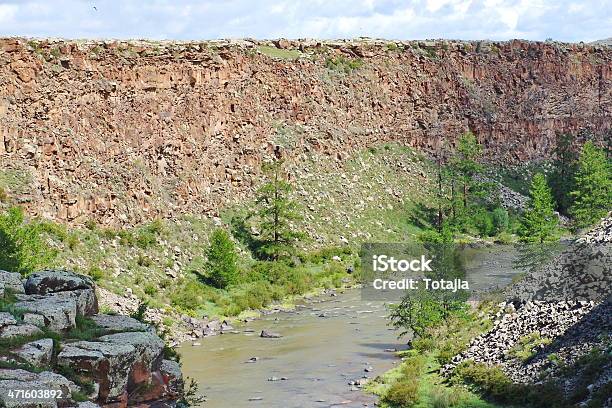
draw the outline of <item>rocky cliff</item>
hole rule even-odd
[[[612,126],[612,50],[607,46],[514,41],[499,43],[479,42],[285,41],[270,43],[250,41],[222,41],[181,43],[28,41],[24,39],[0,39],[0,171],[6,189],[30,207],[31,212],[57,219],[81,222],[92,218],[105,223],[124,224],[185,212],[214,214],[222,206],[252,193],[262,159],[283,147],[284,154],[296,162],[316,153],[336,158],[338,167],[350,151],[392,140],[432,152],[469,128],[476,133],[492,160],[518,161],[545,156],[553,149],[555,131],[587,132],[603,138]]]
[[[183,388],[181,370],[177,362],[164,358],[164,341],[156,335],[152,327],[128,316],[100,314],[94,284],[88,277],[64,271],[48,271],[32,274],[24,282],[19,274],[0,271],[0,407],[78,407],[91,408],[99,406],[118,408],[137,405],[143,407],[172,405],[181,395]]]

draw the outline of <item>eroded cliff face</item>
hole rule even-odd
[[[262,160],[282,147],[282,154],[297,164],[310,155],[331,155],[339,166],[352,151],[390,140],[429,151],[440,149],[468,129],[477,134],[491,160],[520,161],[547,156],[553,147],[555,131],[585,132],[608,138],[612,120],[612,48],[578,44],[534,43],[518,41],[499,43],[471,42],[407,42],[355,41],[351,42],[281,41],[270,44],[249,41],[181,43],[126,42],[59,42],[0,39],[0,166],[10,193],[26,204],[32,213],[76,223],[91,219],[108,224],[135,223],[158,216],[170,216],[185,212],[213,214],[222,206],[252,194]]]

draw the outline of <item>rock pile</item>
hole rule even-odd
[[[63,398],[50,398],[34,401],[46,407],[76,407],[76,395],[85,396],[91,401],[87,407],[100,406],[124,407],[135,404],[145,407],[161,401],[173,402],[179,398],[183,385],[180,367],[177,362],[164,358],[164,343],[152,327],[128,316],[98,314],[98,303],[94,284],[89,277],[65,271],[48,271],[32,274],[23,282],[19,274],[0,271],[0,292],[4,311],[0,312],[0,359],[4,368],[0,369],[0,405],[10,407],[29,407],[33,402],[22,396],[11,396],[10,390],[23,389],[38,389],[61,390]]]
[[[610,334],[612,330],[612,299],[610,292],[612,285],[612,261],[610,257],[612,244],[612,217],[608,216],[599,226],[575,241],[558,257],[544,267],[533,272],[507,291],[507,301],[500,304],[500,310],[495,317],[493,328],[472,341],[467,350],[453,358],[451,363],[443,368],[443,373],[448,374],[462,361],[470,360],[491,365],[499,365],[514,382],[521,383],[536,383],[546,380],[554,380],[563,386],[568,395],[575,391],[578,375],[567,376],[559,368],[563,366],[572,366],[582,357],[594,349],[610,352]],[[608,362],[608,369],[603,368],[588,390],[591,395],[611,380],[610,367],[612,363]],[[512,351],[522,346],[524,351],[529,338],[536,340],[530,342],[527,356],[520,358]]]

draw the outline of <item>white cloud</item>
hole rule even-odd
[[[17,11],[17,7],[16,5],[6,4],[0,4],[0,23],[9,23],[14,17]]]
[[[608,0],[335,0],[160,0],[145,2],[134,0],[0,0],[0,36],[16,35],[42,37],[93,38],[207,39],[229,37],[288,38],[307,37],[334,38],[364,36],[399,39],[446,38],[482,39],[507,39],[520,37],[536,40],[542,40],[549,37],[566,41],[588,41],[612,36],[612,3]]]

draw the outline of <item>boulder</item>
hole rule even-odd
[[[68,291],[72,291],[82,289],[94,289],[94,282],[90,277],[67,271],[55,270],[47,270],[42,272],[31,274],[28,278],[25,284],[25,293],[30,294],[43,294]]]
[[[24,287],[21,275],[17,273],[8,272],[0,270],[0,282],[5,290],[3,291],[9,290],[14,293],[24,293]]]
[[[60,297],[50,296],[31,295],[29,296],[21,297],[21,300],[15,303],[15,307],[33,313],[44,316],[44,325],[50,329],[56,331],[63,331],[71,328],[75,326],[75,322],[77,311],[77,305],[75,299],[68,297],[64,298]]]
[[[163,377],[166,384],[173,390],[177,391],[183,389],[183,378],[180,365],[176,362],[171,360],[162,360],[159,370]]]
[[[0,312],[0,328],[1,328],[8,325],[13,325],[17,323],[17,322],[13,315],[7,312]]]
[[[90,316],[96,314],[99,310],[97,297],[94,289],[78,289],[73,291],[60,292],[52,293],[50,296],[61,299],[72,299],[75,301],[77,309],[77,314],[84,316]]]
[[[98,339],[101,341],[121,345],[129,345],[135,348],[138,358],[134,359],[133,370],[132,375],[134,383],[138,383],[147,380],[151,371],[155,371],[161,362],[161,357],[164,346],[163,340],[153,333],[147,332],[122,332],[103,336]]]
[[[72,393],[80,390],[73,382],[58,374],[47,371],[39,373],[34,373],[19,369],[0,369],[0,406],[8,408],[17,408],[32,407],[43,408],[50,407],[54,408],[58,406],[58,402],[67,402]],[[69,397],[60,399],[36,400],[36,403],[26,405],[23,401],[8,397],[8,391],[18,389],[31,390],[38,389],[61,390],[63,396]]]
[[[53,350],[53,340],[49,338],[46,338],[24,344],[24,345],[17,349],[12,351],[12,353],[21,359],[34,366],[39,367],[48,365],[51,361]]]
[[[0,329],[0,339],[3,339],[15,337],[23,337],[41,334],[42,332],[39,327],[29,324],[22,324],[18,325],[9,325],[4,327]]]
[[[261,334],[260,332],[260,337],[265,338],[281,338],[282,336],[281,334],[265,330],[262,330]]]
[[[99,385],[98,398],[103,402],[113,402],[123,399],[128,386],[128,380],[132,365],[139,358],[136,349],[130,344],[118,344],[103,342],[95,342],[81,341],[64,345],[57,357],[57,364],[68,366],[80,374],[91,379]]]
[[[86,402],[82,402],[77,405],[77,408],[100,408],[100,406],[90,401],[84,401]]]
[[[151,331],[151,326],[145,324],[129,316],[116,315],[99,314],[92,316],[92,319],[97,325],[107,330],[115,332],[128,331]]]
[[[45,317],[42,315],[34,313],[25,313],[23,316],[23,322],[31,324],[40,327],[44,327],[45,325]]]

